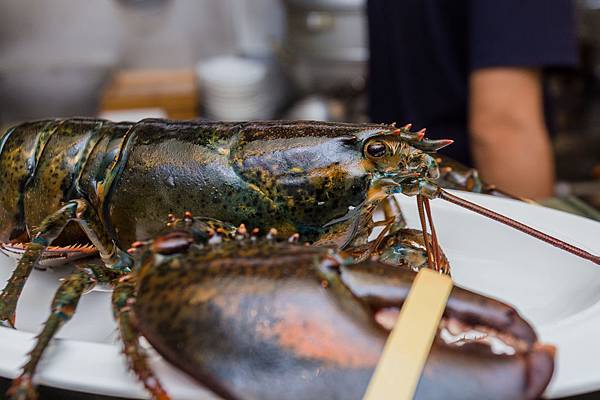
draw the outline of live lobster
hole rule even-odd
[[[375,253],[383,259],[391,253],[405,255],[393,260],[418,268],[428,265],[448,272],[448,265],[438,245],[432,225],[432,237],[402,228],[401,214],[394,212],[392,193],[417,194],[425,228],[425,216],[431,221],[427,199],[440,197],[463,205],[526,231],[598,264],[600,258],[449,195],[434,182],[439,176],[438,162],[429,154],[451,142],[426,140],[423,132],[412,133],[407,127],[309,122],[246,122],[236,123],[145,120],[138,123],[118,123],[89,119],[32,121],[9,129],[0,141],[0,186],[5,189],[0,195],[0,242],[28,242],[23,256],[0,298],[0,320],[14,326],[14,309],[26,278],[52,244],[79,243],[85,236],[95,246],[112,275],[129,273],[134,263],[125,250],[136,240],[150,238],[161,230],[164,216],[169,213],[181,214],[187,212],[237,225],[244,223],[262,230],[273,228],[285,235],[299,234],[305,240],[319,246],[329,246],[349,252],[360,262]],[[386,240],[387,247],[381,247],[384,236],[373,242],[367,240],[377,225],[384,225],[387,233],[398,240]],[[386,215],[383,223],[373,223],[372,214],[382,204]],[[407,234],[419,238],[414,241],[402,240]]]

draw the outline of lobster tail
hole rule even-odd
[[[24,220],[24,194],[27,184],[34,174],[38,157],[47,141],[54,131],[55,120],[44,120],[43,121],[27,122],[8,129],[0,139],[0,171],[4,171],[0,176],[0,224],[0,242],[5,242],[23,233],[25,229]]]

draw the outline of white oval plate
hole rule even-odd
[[[542,341],[557,346],[557,369],[546,394],[550,399],[600,389],[600,370],[596,367],[600,356],[600,347],[594,339],[600,337],[600,267],[559,250],[516,231],[441,200],[433,200],[433,216],[443,249],[451,262],[454,280],[459,285],[513,304],[535,327]],[[110,307],[110,292],[95,291],[83,297],[73,320],[63,328],[42,361],[37,378],[38,383],[78,391],[132,398],[147,398],[143,388],[128,371],[117,340]],[[17,330],[0,328],[0,376],[14,377],[26,359],[25,355],[32,348],[34,334],[38,332],[49,311],[49,305],[59,278],[68,273],[67,267],[59,270],[34,271],[27,283],[17,310]],[[596,254],[600,253],[600,223],[554,210],[505,199],[461,192],[455,194],[505,214]],[[215,398],[153,352],[152,365],[174,399],[189,400]],[[399,196],[410,226],[419,227],[414,198]],[[15,264],[13,259],[0,256],[0,281],[6,280]]]

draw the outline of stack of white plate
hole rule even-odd
[[[239,57],[230,56],[216,58],[198,64],[197,70],[204,106],[205,116],[211,119],[220,120],[238,120],[269,119],[273,117],[282,99],[283,90],[282,81],[274,65],[255,60]]]

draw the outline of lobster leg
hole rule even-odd
[[[389,196],[382,201],[383,206],[384,220],[372,223],[371,227],[384,226],[384,230],[380,233],[376,239],[364,244],[353,243],[344,250],[351,254],[356,262],[363,261],[370,257],[374,257],[388,264],[406,266],[415,271],[429,266],[429,260],[428,249],[434,248],[435,239],[424,231],[405,228],[406,224],[398,202],[395,196]],[[449,269],[449,263],[441,248],[437,246],[437,251],[431,251],[431,257],[437,252],[436,260],[440,269],[448,274]],[[433,231],[434,232],[431,222],[431,214],[427,203],[422,215],[424,224],[426,213]]]
[[[33,383],[33,377],[44,352],[52,339],[63,325],[72,318],[82,294],[92,288],[97,282],[108,283],[114,278],[115,273],[103,267],[95,265],[89,265],[78,269],[64,279],[57,290],[51,305],[51,312],[41,332],[37,337],[36,343],[33,349],[29,354],[29,359],[23,367],[21,375],[14,380],[7,393],[7,397],[12,400],[32,400],[38,398]]]
[[[389,234],[393,234],[401,229],[406,227],[407,225],[406,221],[402,213],[401,208],[399,202],[395,196],[387,196],[382,202],[382,208],[384,215],[384,219],[387,220],[394,217],[394,222],[390,229]]]
[[[449,263],[442,250],[436,242],[435,233],[429,208],[426,202],[421,215],[423,224],[425,224],[425,216],[429,219],[432,234],[430,236],[426,231],[427,225],[423,225],[423,231],[405,228],[406,224],[398,202],[395,196],[389,196],[382,200],[382,210],[384,214],[384,220],[371,223],[371,227],[384,226],[383,230],[377,238],[367,243],[358,243],[354,241],[344,250],[353,256],[355,262],[363,261],[370,257],[374,257],[388,264],[407,266],[416,271],[424,267],[433,266],[434,262],[445,273],[449,273]],[[432,265],[428,265],[431,260]]]
[[[55,213],[45,219],[32,241],[26,245],[26,249],[10,279],[0,295],[0,322],[14,328],[16,305],[26,281],[34,266],[38,264],[43,253],[49,244],[59,236],[63,229],[70,220],[75,217],[77,205],[74,203],[68,203]]]
[[[0,324],[15,327],[15,312],[17,303],[26,281],[33,268],[38,265],[45,250],[60,234],[67,224],[72,221],[77,221],[94,245],[99,251],[102,259],[106,266],[113,269],[128,272],[132,261],[129,256],[120,250],[104,232],[101,223],[93,211],[92,207],[84,200],[74,200],[67,203],[59,210],[45,219],[30,243],[26,244],[26,250],[7,284],[0,295]]]
[[[169,400],[170,398],[148,364],[148,360],[147,354],[140,345],[139,341],[140,333],[133,323],[134,316],[132,306],[135,301],[135,283],[131,274],[121,278],[114,290],[112,298],[113,315],[117,322],[123,346],[123,352],[128,360],[130,367],[145,387],[155,400]]]
[[[425,244],[423,235],[421,231],[414,229],[402,229],[393,235],[389,235],[384,238],[378,248],[374,249],[370,256],[375,256],[378,260],[387,264],[402,266],[407,266],[413,270],[417,271],[428,266],[427,246]],[[439,248],[439,265],[441,269],[449,269],[449,263],[443,251]],[[431,235],[427,235],[430,247],[433,244]]]

